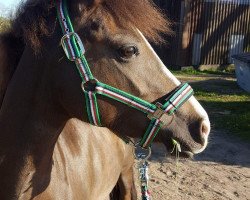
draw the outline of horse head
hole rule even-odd
[[[67,9],[61,6],[61,0],[53,1],[38,1],[29,0],[23,6],[13,23],[12,32],[18,38],[22,38],[22,53],[18,53],[21,57],[7,89],[0,112],[0,186],[0,197],[14,199],[24,191],[29,191],[31,182],[36,184],[37,191],[32,191],[34,196],[44,190],[49,183],[53,152],[60,133],[79,131],[87,124],[90,129],[96,130],[89,124],[90,114],[97,113],[92,111],[98,107],[101,125],[122,138],[126,137],[143,138],[148,126],[152,132],[154,126],[151,122],[160,122],[162,126],[158,126],[159,134],[155,137],[155,141],[164,143],[168,150],[172,149],[172,139],[176,140],[181,144],[183,151],[189,154],[201,153],[206,147],[210,130],[210,123],[206,112],[194,97],[189,98],[192,93],[191,87],[184,85],[180,87],[180,83],[164,65],[154,51],[148,41],[158,42],[162,41],[161,33],[170,33],[169,23],[150,1],[144,0],[128,0],[124,1],[112,0],[75,0],[69,1],[63,0],[63,5],[68,4]],[[79,49],[80,56],[74,58],[70,56],[69,41],[76,43],[73,47]],[[92,79],[83,81],[85,73],[81,71],[81,65],[89,65],[90,66],[87,78]],[[74,30],[70,32],[71,27],[61,30],[70,17]],[[174,94],[177,98],[178,105],[168,99]],[[110,98],[111,94],[105,93],[106,90],[115,94],[121,94],[121,96]],[[90,99],[96,97],[95,105],[89,107]],[[171,112],[165,110],[166,102],[170,104]],[[66,14],[67,19],[61,18],[60,14]],[[75,146],[79,145],[74,137],[73,142]],[[84,44],[84,51],[80,41]],[[179,101],[179,97],[184,101]],[[59,14],[57,19],[57,10]]]
[[[95,79],[101,82],[133,95],[148,102],[154,103],[158,102],[162,103],[169,93],[178,87],[180,83],[165,66],[156,54],[146,38],[150,39],[157,42],[161,41],[160,32],[170,33],[169,22],[147,1],[137,1],[138,5],[129,1],[124,2],[112,1],[94,1],[90,2],[82,1],[77,1],[68,5],[68,9],[73,22],[73,26],[84,44],[86,51],[85,55]],[[202,152],[206,148],[210,129],[210,124],[208,115],[196,99],[192,96],[189,100],[182,105],[171,117],[170,121],[165,127],[161,129],[159,134],[154,140],[163,142],[169,150],[173,148],[171,138],[177,140],[181,145],[184,153],[189,155]],[[98,94],[97,99],[102,126],[107,127],[118,135],[138,138],[142,138],[150,121],[145,114],[119,102]],[[58,53],[51,58],[56,69],[56,87],[59,92],[60,102],[67,113],[84,121],[88,121],[85,108],[83,93],[80,86],[81,82],[79,75],[72,62],[68,61],[59,45],[54,51]],[[59,30],[56,35],[60,38],[62,34]]]

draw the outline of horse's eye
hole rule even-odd
[[[129,59],[133,57],[133,56],[137,56],[139,54],[138,49],[136,46],[132,45],[129,45],[121,47],[118,51],[120,57],[124,59]]]

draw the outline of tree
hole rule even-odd
[[[9,20],[2,17],[0,17],[0,32],[1,32],[9,28],[10,24]]]

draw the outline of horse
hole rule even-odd
[[[36,0],[29,0],[24,3],[12,25],[12,29],[1,37],[1,47],[0,57],[2,62],[0,71],[4,71],[2,90],[2,102],[0,114],[0,199],[109,199],[109,195],[119,178],[121,187],[125,192],[122,198],[131,199],[131,195],[128,191],[132,190],[131,166],[133,165],[132,148],[125,143],[120,137],[142,138],[150,120],[141,112],[127,105],[104,96],[97,96],[102,127],[98,127],[89,123],[88,115],[86,111],[87,103],[82,90],[82,81],[74,65],[68,60],[60,44],[62,34],[56,12],[56,3],[50,1]],[[129,0],[125,1],[111,0],[73,0],[67,2],[69,15],[75,30],[84,44],[86,50],[85,55],[97,80],[110,85],[152,103],[164,101],[170,92],[179,86],[180,82],[172,75],[156,54],[147,40],[158,43],[162,41],[161,33],[169,33],[169,23],[150,1],[144,0]],[[170,150],[173,146],[171,141],[172,137],[181,144],[183,154],[190,155],[202,152],[206,148],[210,129],[209,119],[205,111],[192,95],[174,114],[168,126],[159,129],[159,133],[155,138],[155,142],[163,142]],[[17,46],[15,53],[12,52],[15,42]]]

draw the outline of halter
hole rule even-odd
[[[83,44],[79,36],[74,31],[69,15],[67,7],[67,0],[56,0],[56,4],[58,17],[62,30],[64,36],[62,37],[61,42],[63,48],[67,57],[70,61],[75,62],[78,71],[82,81],[82,89],[85,96],[88,118],[90,123],[97,126],[101,126],[100,114],[99,113],[97,98],[98,95],[104,96],[124,104],[140,111],[147,115],[147,116],[151,121],[143,137],[138,144],[142,147],[146,149],[150,147],[153,141],[160,129],[169,125],[172,121],[174,112],[180,108],[193,94],[193,90],[189,84],[187,83],[182,84],[168,94],[168,96],[165,100],[164,104],[157,103],[153,104],[133,95],[96,80],[93,75],[86,59],[84,55],[85,51]]]

